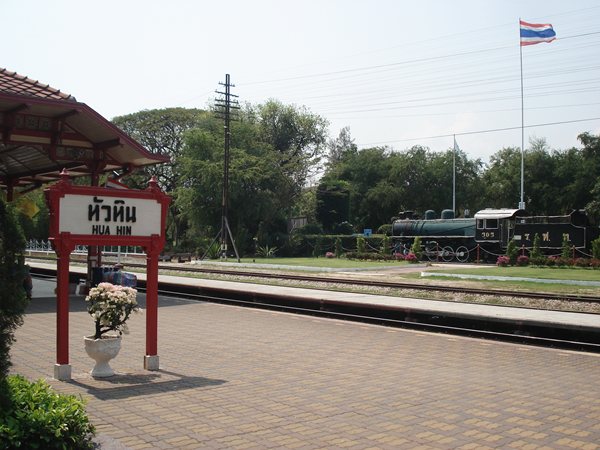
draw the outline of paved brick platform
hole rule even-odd
[[[192,302],[161,297],[159,312],[159,350],[161,371],[148,373],[142,369],[144,349],[144,315],[136,315],[130,322],[131,334],[124,337],[123,348],[112,364],[118,375],[109,379],[94,379],[87,374],[93,365],[83,350],[82,336],[92,333],[92,319],[86,314],[83,298],[72,298],[70,320],[72,382],[51,380],[55,355],[55,300],[52,294],[53,283],[36,280],[33,300],[12,351],[13,371],[31,378],[45,378],[61,392],[80,394],[88,401],[88,411],[99,432],[130,448],[394,448],[471,449],[492,448],[600,448],[600,356],[596,355],[493,342],[213,304]]]

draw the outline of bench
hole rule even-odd
[[[166,253],[159,255],[159,261],[164,262],[170,262],[174,260],[179,263],[188,262],[190,262],[192,258],[192,254],[190,253]]]

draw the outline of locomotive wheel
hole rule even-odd
[[[433,246],[429,247],[426,247],[425,252],[425,254],[429,261],[433,262],[437,261],[438,257],[438,255],[437,246]]]
[[[444,246],[441,252],[441,257],[442,261],[447,262],[451,262],[454,256],[454,250],[449,246]]]
[[[456,250],[455,256],[458,262],[463,262],[463,263],[468,261],[469,257],[469,250],[464,246],[459,246]]]

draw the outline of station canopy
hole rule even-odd
[[[90,107],[77,101],[73,96],[19,74],[0,68],[0,187],[4,189],[25,188],[58,180],[60,172],[65,168],[72,176],[95,175],[113,171],[132,171],[140,167],[169,161],[168,156],[151,153]]]

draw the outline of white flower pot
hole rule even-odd
[[[92,335],[84,337],[85,349],[87,353],[96,363],[90,374],[94,377],[109,377],[115,374],[114,370],[109,366],[109,361],[117,356],[121,347],[121,336],[104,336],[99,339],[94,339]]]

